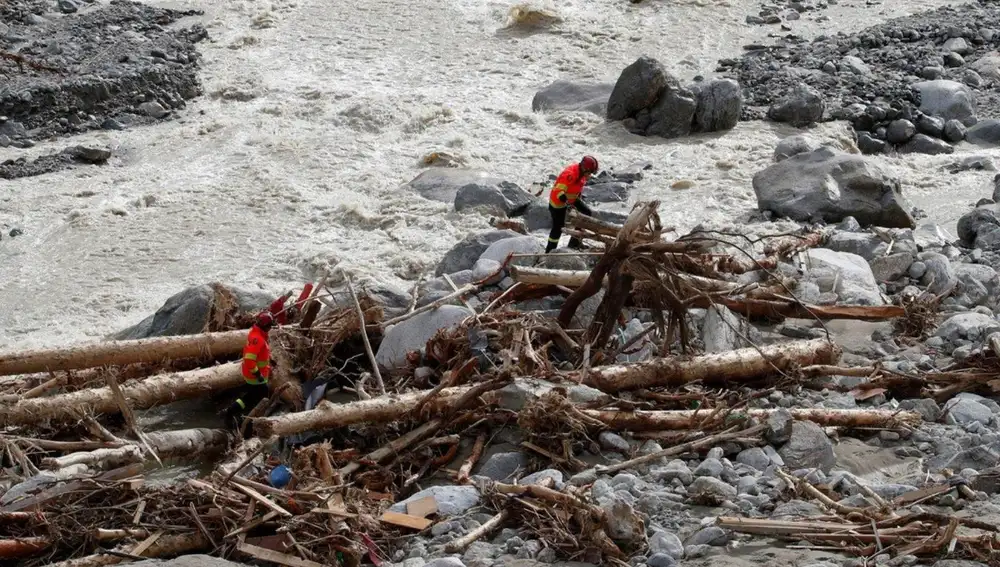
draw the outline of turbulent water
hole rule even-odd
[[[505,30],[513,2],[474,0],[300,0],[206,2],[191,0],[156,5],[201,10],[212,40],[203,43],[205,96],[192,102],[178,120],[122,132],[93,132],[74,142],[106,142],[116,154],[109,164],[0,183],[0,225],[21,227],[25,236],[0,240],[0,345],[11,348],[55,344],[96,337],[139,321],[184,286],[214,281],[278,292],[333,262],[402,285],[433,268],[445,250],[470,232],[487,228],[487,216],[451,213],[449,206],[424,200],[398,188],[421,171],[417,161],[429,152],[444,150],[478,167],[528,187],[586,152],[598,156],[605,168],[649,160],[655,167],[636,187],[632,199],[661,199],[664,221],[683,230],[703,221],[722,222],[740,218],[756,206],[750,179],[770,162],[775,142],[793,130],[766,123],[743,123],[730,132],[669,141],[640,138],[589,113],[533,114],[530,100],[537,89],[557,79],[614,81],[622,68],[641,55],[655,56],[679,77],[712,76],[718,58],[738,56],[744,43],[766,42],[777,26],[749,26],[743,22],[759,8],[753,1],[569,0],[535,5],[556,13],[562,21],[543,33],[525,34]],[[877,158],[903,179],[905,195],[953,233],[954,219],[978,198],[991,193],[992,172],[947,173],[940,168],[957,156],[912,156]],[[843,2],[821,12],[831,20],[819,24],[809,15],[791,25],[802,36],[856,30],[878,21],[952,3],[935,0],[887,0],[881,3]],[[31,157],[63,149],[66,140],[40,144],[26,153]],[[843,125],[829,124],[816,128],[821,135],[843,136]],[[0,149],[0,160],[26,155],[24,150]],[[694,181],[690,189],[674,190],[670,185],[681,179]]]

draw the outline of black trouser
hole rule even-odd
[[[236,398],[227,410],[227,419],[234,428],[238,429],[244,419],[254,408],[260,401],[269,397],[269,388],[267,384],[252,384],[246,383],[239,390]]]
[[[568,207],[557,208],[549,204],[549,210],[552,220],[552,226],[546,248],[546,253],[550,252],[558,247],[561,236],[562,230],[565,224]],[[575,208],[583,214],[589,216],[593,216],[593,212],[587,204],[581,198],[577,198],[574,204]],[[569,247],[574,248],[582,248],[582,241],[575,237],[570,238]]]

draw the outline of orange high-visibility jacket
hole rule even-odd
[[[579,163],[574,163],[564,169],[557,179],[554,186],[550,192],[550,205],[555,208],[563,208],[568,206],[572,206],[582,193],[583,188],[590,176],[590,175],[581,175]],[[565,203],[559,199],[562,195],[566,196]]]
[[[248,384],[266,384],[269,378],[271,369],[270,364],[270,349],[267,335],[258,327],[254,325],[249,332],[246,346],[243,351],[242,373],[245,380]]]

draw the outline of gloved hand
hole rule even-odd
[[[558,195],[557,200],[561,202],[562,203],[566,203],[568,200],[566,193],[562,193]]]

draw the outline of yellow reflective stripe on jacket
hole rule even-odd
[[[247,384],[252,385],[256,385],[267,384],[267,379],[262,379],[264,378],[259,379],[255,378],[245,378],[246,385]]]
[[[269,366],[269,361],[258,361],[257,364],[257,368],[260,369],[265,368]]]
[[[247,353],[244,355],[244,359],[255,360],[257,360],[257,355],[253,353]]]

